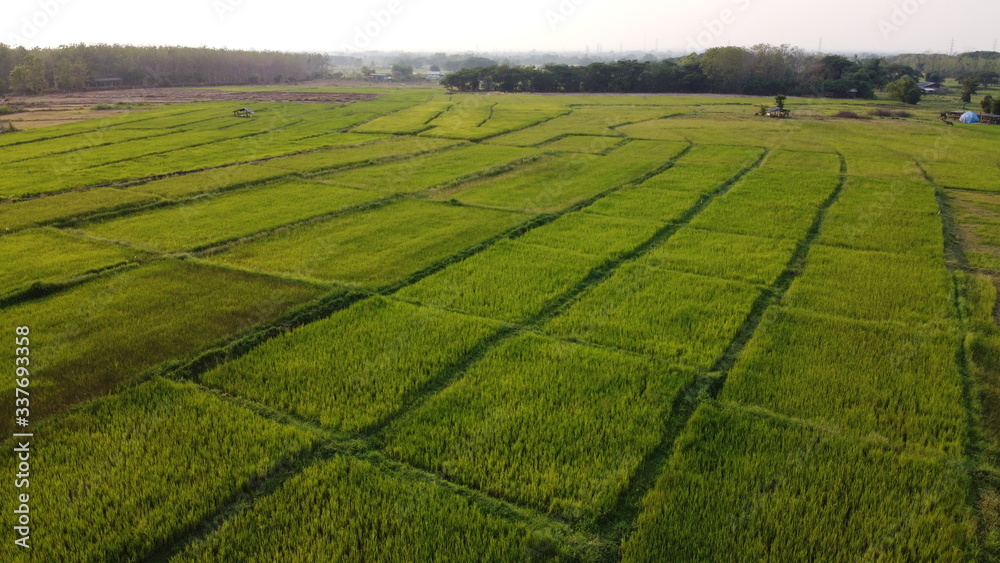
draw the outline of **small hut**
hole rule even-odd
[[[254,113],[252,109],[245,107],[233,111],[234,117],[243,117],[248,118],[253,117]]]
[[[789,111],[779,107],[773,107],[765,112],[766,117],[779,118],[785,118],[791,115]]]

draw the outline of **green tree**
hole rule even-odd
[[[981,108],[984,113],[992,113],[993,103],[994,101],[991,95],[986,95],[981,102]]]
[[[392,72],[393,80],[400,81],[409,81],[413,75],[413,68],[411,65],[404,63],[397,63],[392,65]]]
[[[963,91],[961,100],[966,103],[972,102],[971,101],[972,96],[976,94],[978,90],[979,82],[978,78],[966,78],[961,83]]]
[[[34,94],[43,92],[47,86],[45,78],[45,68],[44,64],[40,59],[30,53],[24,58],[24,63],[13,68],[9,75],[10,86],[13,90],[24,93]]]
[[[903,102],[908,104],[915,105],[920,101],[922,93],[915,80],[909,76],[904,76],[898,80],[888,84],[887,89],[889,99]]]
[[[57,61],[54,67],[53,76],[55,87],[62,90],[81,90],[86,87],[88,78],[89,70],[87,65],[82,61],[63,58]]]
[[[776,108],[777,107],[782,110],[784,109],[784,105],[787,98],[787,97],[783,95],[779,95],[775,97]]]

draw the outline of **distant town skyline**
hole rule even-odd
[[[360,52],[368,51],[475,52],[486,54],[497,52],[690,52],[728,45],[789,44],[810,52],[908,53],[996,50],[1000,31],[994,23],[1000,19],[1000,4],[994,0],[963,0],[947,3],[930,0],[844,0],[806,5],[788,0],[679,0],[656,2],[633,0],[511,0],[498,4],[459,2],[452,0],[365,0],[343,5],[319,5],[301,0],[180,0],[137,3],[127,0],[8,0],[0,26],[0,42],[30,48],[79,43],[200,46],[283,51]]]

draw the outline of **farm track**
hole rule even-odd
[[[417,409],[429,399],[462,377],[467,370],[490,349],[506,339],[525,331],[537,331],[540,326],[564,310],[581,294],[603,281],[621,265],[640,257],[694,219],[713,199],[724,194],[747,174],[756,169],[764,162],[770,151],[765,151],[754,163],[704,197],[678,220],[667,225],[633,250],[596,267],[583,280],[549,302],[538,314],[518,325],[510,325],[483,341],[442,374],[408,396],[403,402],[404,407],[374,425],[352,434],[327,434],[327,441],[316,448],[328,452],[302,464],[300,470],[338,454],[375,456],[381,458],[382,433],[396,421]],[[657,472],[669,453],[672,443],[696,408],[699,399],[711,387],[708,380],[701,378],[678,395],[674,411],[667,422],[669,439],[647,459],[613,511],[600,520],[596,528],[585,526],[573,528],[604,546],[607,560],[617,560],[620,556],[615,547],[625,535],[638,513],[640,500],[652,486]],[[691,145],[667,164],[635,180],[597,195],[557,213],[539,217],[535,222],[517,227],[510,233],[501,234],[497,239],[515,238],[569,213],[581,210],[622,187],[637,184],[668,169],[690,151]],[[497,503],[516,513],[529,513],[535,519],[541,518],[553,526],[562,526],[562,522],[514,500],[488,495],[481,491],[458,484],[452,484],[462,490],[468,490],[483,497],[490,512],[495,512]],[[235,506],[263,496],[281,482],[293,476],[294,472],[280,470],[264,481],[260,494],[252,493],[228,503],[225,515]],[[384,288],[376,294],[389,295],[475,253],[462,257],[456,256],[394,287]],[[278,413],[260,405],[253,406],[266,416],[280,421],[292,417],[299,424],[313,425],[285,413]],[[212,518],[215,525],[202,526],[199,532],[180,543],[185,544],[214,530],[226,517]],[[188,372],[186,376],[195,379],[215,361]],[[414,468],[432,479],[442,479],[433,473]],[[349,306],[362,296],[341,302],[342,307]],[[244,353],[266,340],[260,340],[240,351]],[[253,402],[238,398],[239,403],[245,406]],[[482,250],[497,241],[488,241]],[[178,545],[171,552],[183,549]],[[281,332],[271,332],[276,337]]]
[[[239,403],[278,421],[294,420],[297,425],[306,425],[326,435],[326,439],[294,466],[300,471],[313,464],[324,461],[337,454],[381,456],[378,445],[380,433],[394,421],[419,407],[426,400],[462,376],[465,370],[493,346],[522,329],[532,329],[554,315],[573,298],[607,277],[615,267],[649,249],[665,235],[676,231],[681,225],[670,224],[631,253],[595,268],[585,280],[557,298],[537,315],[521,327],[510,326],[482,342],[439,377],[413,393],[404,401],[404,407],[379,424],[348,436],[329,432],[287,413],[281,413],[247,399],[238,399]],[[247,353],[261,344],[290,330],[326,317],[372,295],[389,296],[451,265],[479,253],[501,240],[515,238],[573,212],[579,211],[625,186],[637,184],[670,168],[692,149],[690,144],[683,152],[675,156],[667,163],[637,178],[568,207],[560,212],[539,215],[509,230],[414,274],[402,281],[371,292],[349,292],[343,295],[333,295],[322,305],[314,307],[297,319],[285,319],[221,349],[204,353],[196,360],[159,374],[149,373],[142,382],[158,374],[174,379],[191,379],[200,385],[199,376],[213,367]],[[149,561],[158,561],[180,551],[184,546],[216,529],[229,514],[245,503],[264,496],[297,473],[279,467],[255,488],[226,503],[220,513],[199,525],[198,530],[169,546],[162,546]],[[563,524],[530,507],[522,506],[508,500],[492,497],[474,489],[452,484],[485,502],[490,512],[495,512],[499,503],[510,513],[530,513],[534,519],[542,518],[555,527]],[[710,198],[721,194],[765,159],[762,155],[758,162],[744,170],[697,206],[698,211],[704,208]],[[432,473],[413,468],[433,480],[442,480]],[[206,391],[234,400],[218,390],[204,387]],[[690,213],[689,221],[697,213]]]
[[[653,362],[657,372],[668,369],[669,362],[653,356],[651,351],[622,350],[621,343],[588,342],[548,334],[546,323],[571,309],[623,267],[651,252],[695,220],[718,197],[724,195],[746,175],[759,168],[778,147],[769,144],[758,160],[702,197],[676,220],[664,225],[638,244],[639,238],[630,239],[635,247],[602,262],[598,259],[581,268],[579,281],[561,286],[561,293],[551,298],[526,319],[515,322],[501,321],[497,330],[449,361],[449,365],[407,392],[389,414],[357,430],[335,430],[292,408],[238,394],[205,374],[223,364],[257,350],[263,344],[299,328],[323,321],[365,300],[387,300],[455,313],[489,323],[504,315],[466,312],[449,304],[420,303],[396,293],[492,248],[503,241],[514,240],[569,214],[582,211],[611,194],[632,187],[672,167],[698,145],[715,143],[685,134],[688,147],[664,165],[638,178],[619,184],[555,212],[534,214],[517,225],[506,224],[503,232],[490,231],[488,237],[458,252],[453,245],[450,255],[437,254],[433,263],[425,259],[420,270],[382,285],[360,288],[335,281],[304,281],[284,274],[252,272],[266,278],[322,288],[326,293],[294,309],[284,309],[282,316],[206,349],[160,363],[114,390],[114,394],[160,378],[195,384],[199,392],[273,422],[313,435],[317,442],[297,453],[275,458],[275,465],[237,492],[216,498],[216,509],[197,522],[154,540],[153,550],[140,561],[166,561],[199,540],[209,536],[234,517],[255,510],[257,503],[269,499],[289,480],[341,456],[369,463],[385,476],[429,484],[466,500],[484,513],[526,527],[531,534],[538,532],[577,555],[587,553],[588,560],[617,561],[627,554],[621,548],[635,530],[640,514],[646,515],[642,501],[655,489],[659,478],[673,467],[672,456],[689,427],[697,426],[695,413],[714,406],[825,434],[842,435],[841,429],[822,422],[718,398],[737,384],[737,373],[756,342],[768,331],[760,329],[765,318],[782,311],[782,299],[802,275],[811,253],[813,263],[827,246],[838,246],[825,238],[837,222],[837,214],[852,196],[855,171],[855,154],[836,151],[840,164],[839,176],[834,171],[835,159],[830,157],[829,184],[802,215],[795,236],[788,237],[786,253],[773,263],[773,275],[755,285],[759,293],[750,294],[738,317],[732,316],[732,333],[725,334],[714,349],[715,359],[709,356],[685,386],[660,404],[669,412],[649,420],[660,430],[620,493],[594,520],[565,520],[506,490],[490,492],[486,484],[426,468],[422,463],[400,456],[388,447],[410,420],[451,386],[476,373],[474,367],[493,350],[517,336],[542,334],[553,340],[627,355]],[[206,243],[175,253],[162,253],[94,269],[50,283],[38,283],[0,298],[1,307],[28,302],[113,276],[149,263],[182,259],[197,263],[233,246],[336,217],[372,210],[403,200],[425,200],[432,191],[507,171],[532,161],[533,157],[462,177],[414,193],[384,193],[385,197],[275,226],[252,225],[260,231]],[[165,194],[183,194],[180,198],[155,200],[61,218],[47,223],[61,228],[78,226],[139,214],[156,209],[184,206],[232,191],[246,191],[295,178],[311,180],[325,173],[405,160],[425,154],[446,151],[452,146],[428,151],[340,165],[320,171],[291,171],[284,175],[247,181],[201,192],[183,191],[191,181],[164,185]],[[955,357],[962,381],[962,399],[968,419],[962,456],[948,455],[948,463],[959,464],[973,478],[966,503],[975,512],[986,491],[1000,487],[998,472],[982,459],[985,441],[979,428],[976,377],[961,338],[956,344]],[[995,277],[997,273],[972,266],[960,240],[956,215],[952,207],[953,193],[935,182],[932,176],[940,171],[929,162],[927,169],[914,159],[925,180],[934,188],[945,239],[944,253],[951,276],[949,297],[963,327],[967,326],[965,273],[988,274]],[[942,458],[938,450],[914,444],[893,448],[904,455],[934,461]],[[716,279],[727,279],[720,274],[688,272],[677,262],[666,262],[657,269]],[[879,436],[847,436],[862,447],[883,448]],[[498,210],[494,204],[451,201],[452,206]],[[593,154],[605,154],[634,140],[622,131],[619,143]],[[84,238],[132,246],[123,240],[101,239],[86,233],[73,233]],[[250,272],[249,267],[210,263],[219,269]],[[569,136],[587,136],[567,134],[533,145],[538,149]],[[571,111],[530,124],[527,128],[570,114],[577,108],[569,105]],[[140,183],[116,182],[106,186],[142,188]],[[560,250],[558,245],[548,246],[541,242],[518,243]],[[155,177],[181,176],[196,171],[185,171]],[[573,143],[566,144],[567,154],[577,152]],[[280,155],[252,162],[260,162],[294,155]],[[481,126],[493,117],[494,104]],[[235,165],[226,164],[202,169],[211,170]],[[785,149],[800,153],[810,152],[808,145],[801,150]],[[681,243],[682,232],[670,245]],[[842,205],[827,213],[842,198]],[[612,129],[632,124],[623,122]],[[326,149],[309,149],[299,154]],[[853,168],[848,175],[848,158]],[[888,533],[900,536],[900,529]],[[489,137],[471,141],[478,144]],[[848,244],[842,248],[859,250]],[[731,371],[734,375],[727,389]]]
[[[988,437],[981,429],[983,425],[977,419],[985,414],[977,394],[980,383],[970,371],[972,363],[966,348],[964,331],[955,346],[957,363],[962,382],[962,400],[968,417],[964,448],[968,470],[971,480],[966,503],[979,519],[989,519],[981,508],[989,495],[1000,489],[1000,473],[990,465]],[[953,303],[960,326],[965,330],[972,331],[971,320],[966,317],[963,305],[962,284],[958,278],[961,273],[988,275],[994,285],[998,283],[994,272],[982,271],[972,266],[966,256],[959,233],[950,197],[945,188],[937,183],[919,161],[914,161],[926,180],[934,189],[941,216],[947,266],[951,274]],[[978,525],[979,540],[984,545],[989,545],[988,530]],[[994,305],[992,317],[995,324],[1000,324],[1000,299]]]

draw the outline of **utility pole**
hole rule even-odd
[[[819,40],[818,54],[822,54],[823,51],[822,50],[823,40],[822,35]]]
[[[954,55],[954,47],[955,41],[954,37],[951,41],[951,47],[950,45],[949,55]]]

